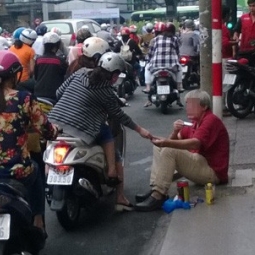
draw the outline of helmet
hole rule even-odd
[[[77,40],[82,42],[86,39],[92,36],[92,35],[89,30],[88,28],[82,28],[84,27],[80,28],[77,32],[76,38]]]
[[[51,32],[57,33],[60,37],[62,34],[62,33],[60,29],[56,27],[54,27],[51,29]]]
[[[101,26],[101,30],[107,30],[107,24],[106,23],[102,23]]]
[[[186,19],[188,20],[185,20],[184,24],[185,28],[194,29],[195,28],[195,24],[193,20],[189,19]]]
[[[153,30],[153,24],[151,23],[147,23],[145,27],[147,32],[148,30],[151,31]]]
[[[135,25],[131,25],[130,24],[129,29],[131,33],[136,33],[137,31],[137,27]]]
[[[175,25],[171,22],[167,22],[165,27],[165,31],[170,32],[174,34],[175,34],[176,30],[176,29]]]
[[[102,54],[103,54],[109,50],[110,50],[109,44],[104,40],[100,38],[96,37],[89,37],[91,38],[87,38],[83,43],[82,52],[83,50],[83,55],[88,56],[86,57],[92,58],[97,57],[98,54],[100,58]]]
[[[7,39],[1,36],[0,37],[0,50],[6,50],[10,47],[9,46]]]
[[[22,31],[26,29],[25,27],[19,27],[21,28],[17,28],[13,33],[13,39],[15,40],[19,40],[19,38],[21,34]]]
[[[113,52],[108,52],[104,54],[103,54],[99,60],[98,65],[99,66],[106,70],[110,72],[114,72],[117,71],[121,72],[125,71],[125,66],[126,68],[125,62],[122,57],[118,54]]]
[[[37,35],[41,35],[42,36],[47,32],[47,28],[44,24],[40,24],[40,25],[36,27],[35,32],[36,30]]]
[[[165,23],[161,22],[157,22],[154,27],[155,32],[164,32],[166,27]]]
[[[47,32],[43,37],[43,44],[47,44],[48,43],[54,44],[60,41],[60,38],[58,34],[53,32]]]
[[[89,30],[89,29],[88,25],[84,25],[80,28],[83,28]]]
[[[121,30],[121,35],[130,35],[130,29],[127,27],[123,27]]]
[[[21,71],[22,71],[22,66],[17,56],[11,52],[10,51],[2,50],[0,52],[0,77],[10,77]]]
[[[37,37],[37,35],[35,31],[31,29],[24,29],[21,33],[19,38],[20,40],[21,41],[26,44],[28,45],[32,45],[36,39]]]

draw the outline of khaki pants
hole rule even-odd
[[[183,176],[195,183],[203,185],[210,182],[215,184],[219,184],[219,180],[215,174],[215,173],[209,166],[205,158],[199,154],[190,152],[186,150],[182,150],[169,148],[159,148],[154,145],[153,152],[153,160],[151,176],[150,181],[150,185],[152,186],[152,190],[156,190],[162,194],[167,195],[169,189],[172,182],[173,175],[176,170]]]

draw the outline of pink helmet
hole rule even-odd
[[[10,51],[2,50],[0,52],[0,77],[10,77],[16,75],[17,73],[22,71],[22,66],[17,56],[11,52]]]
[[[127,27],[123,27],[120,32],[121,32],[121,35],[130,35],[130,29]]]
[[[161,22],[157,22],[154,27],[155,32],[164,32],[166,28],[166,27],[165,23]]]
[[[133,25],[131,25],[130,24],[129,29],[131,33],[136,33],[137,31],[137,26]]]

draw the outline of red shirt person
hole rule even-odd
[[[182,120],[178,120],[174,122],[174,129],[168,138],[156,137],[152,138],[152,143],[155,145],[153,149],[153,159],[151,176],[150,181],[151,190],[147,194],[136,196],[136,199],[140,201],[143,199],[145,201],[137,203],[135,207],[137,211],[151,211],[160,208],[168,196],[168,191],[170,187],[175,170],[183,176],[195,183],[203,185],[207,183],[219,184],[228,182],[229,150],[229,137],[226,128],[221,120],[211,112],[210,108],[211,102],[210,97],[207,92],[199,90],[193,90],[186,94],[185,98],[186,104],[186,113],[188,118],[191,122],[189,126]]]
[[[241,33],[240,51],[248,51],[255,50],[255,0],[248,0],[247,3],[249,7],[250,12],[245,14],[240,17],[234,30],[235,32],[233,38],[233,39],[237,41]]]

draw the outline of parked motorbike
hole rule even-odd
[[[254,80],[255,76],[255,71],[254,67],[250,66],[247,59],[242,58],[238,60],[228,60],[226,64],[226,70],[229,72],[224,76],[223,85],[223,92],[226,92],[227,102],[227,106],[232,115],[238,118],[244,118],[251,113],[254,107],[255,103],[255,84]]]
[[[26,190],[24,186],[19,182],[15,180],[11,179],[1,179],[0,182],[0,254],[4,255],[23,254],[28,254],[37,255],[42,248],[44,247],[45,243],[45,239],[42,232],[39,228],[32,226],[33,216],[29,205],[26,200]]]
[[[181,56],[180,59],[180,63],[182,66],[183,75],[182,78],[183,88],[186,90],[191,90],[200,88],[200,83],[199,64],[199,57],[183,56]]]
[[[118,97],[123,98],[128,98],[126,97],[131,96],[135,93],[134,92],[139,85],[137,81],[137,74],[133,67],[128,63],[126,61],[126,73],[121,73],[118,78],[117,82],[114,84]]]
[[[63,134],[54,141],[50,141],[44,153],[44,161],[48,167],[47,181],[48,189],[46,196],[47,201],[50,206],[51,210],[55,211],[59,222],[65,230],[71,230],[77,226],[81,209],[85,209],[89,214],[102,196],[108,193],[103,191],[106,190],[107,176],[107,169],[105,157],[102,147],[95,144],[89,146],[82,141],[81,139]],[[114,123],[112,126],[113,132],[116,136],[115,141],[115,146],[119,151],[122,157],[125,158],[125,130],[121,125]]]
[[[157,106],[155,107],[161,107],[161,113],[166,114],[168,110],[168,106],[178,99],[179,93],[177,89],[175,89],[176,87],[176,83],[173,78],[170,70],[163,68],[162,68],[153,73],[154,77],[154,79],[149,93],[150,99],[151,102]]]

